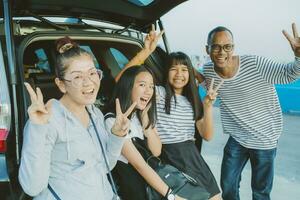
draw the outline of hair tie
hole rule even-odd
[[[58,52],[62,54],[63,53],[64,53],[70,49],[74,47],[75,46],[71,43],[67,43],[65,44],[59,48]]]

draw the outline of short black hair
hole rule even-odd
[[[225,31],[229,32],[231,35],[233,40],[233,35],[230,29],[227,28],[222,26],[219,26],[215,28],[210,31],[208,35],[207,42],[208,46],[210,43],[211,45],[212,39],[215,33]]]

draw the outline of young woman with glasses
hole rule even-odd
[[[111,131],[106,131],[104,124],[104,119],[103,115],[99,109],[92,105],[95,102],[97,93],[99,89],[102,76],[101,71],[97,70],[93,61],[92,55],[80,47],[68,37],[57,40],[56,76],[55,82],[63,95],[59,100],[50,100],[44,105],[42,91],[38,88],[34,89],[27,83],[24,84],[31,98],[31,104],[28,109],[28,114],[29,118],[24,129],[24,137],[21,162],[19,173],[19,177],[20,183],[25,192],[36,199],[61,199],[65,200],[82,199],[113,199],[114,195],[110,184],[107,177],[108,169],[105,163],[99,142],[101,141],[104,147],[104,153],[107,157],[110,170],[114,167],[120,154],[129,126],[128,114],[133,110],[135,104],[131,105],[125,113],[117,112],[117,119],[112,126]],[[95,127],[91,124],[91,120],[95,122]],[[118,101],[116,101],[116,107],[120,106]],[[101,134],[97,136],[96,128]]]

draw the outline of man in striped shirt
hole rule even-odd
[[[239,186],[242,171],[248,160],[250,160],[252,169],[252,192],[253,200],[269,200],[272,187],[274,171],[274,161],[278,139],[282,131],[282,117],[281,110],[276,92],[273,84],[286,84],[297,80],[300,76],[300,39],[297,32],[295,24],[292,24],[293,38],[285,30],[283,33],[289,42],[295,55],[295,61],[288,64],[283,64],[258,56],[249,56],[251,55],[239,56],[233,55],[234,45],[233,40],[233,36],[230,30],[224,27],[218,27],[214,29],[209,33],[207,43],[207,53],[210,55],[212,62],[204,66],[204,75],[206,80],[206,84],[210,85],[213,78],[218,82],[224,81],[223,86],[219,89],[220,107],[222,123],[224,132],[230,136],[224,150],[221,173],[221,185],[223,192],[222,196],[224,200],[239,200]]]

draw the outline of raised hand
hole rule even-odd
[[[292,25],[293,37],[284,30],[282,31],[285,37],[286,37],[290,44],[295,56],[300,57],[300,38],[297,31],[296,25],[294,22]]]
[[[116,119],[113,125],[111,130],[113,134],[114,134],[121,137],[125,136],[128,132],[130,127],[130,121],[128,118],[129,115],[131,114],[137,103],[135,102],[131,105],[125,113],[122,113],[121,107],[120,104],[119,99],[116,99]]]
[[[50,117],[51,105],[51,101],[48,101],[46,105],[44,104],[43,100],[43,96],[41,91],[40,88],[37,87],[35,92],[33,89],[28,83],[24,83],[25,86],[30,96],[31,101],[31,105],[28,107],[28,111],[29,118],[33,123],[38,124],[47,124]]]
[[[208,89],[207,94],[205,98],[203,103],[204,103],[205,106],[211,106],[214,102],[218,94],[217,92],[224,82],[222,79],[221,81],[216,87],[215,89],[214,86],[214,78],[212,78],[209,88],[209,91]]]
[[[159,33],[158,34],[156,33],[154,25],[152,23],[152,28],[150,32],[146,35],[144,42],[144,48],[152,53],[155,49],[157,46],[158,40],[160,39],[164,32],[164,30],[163,30]]]

